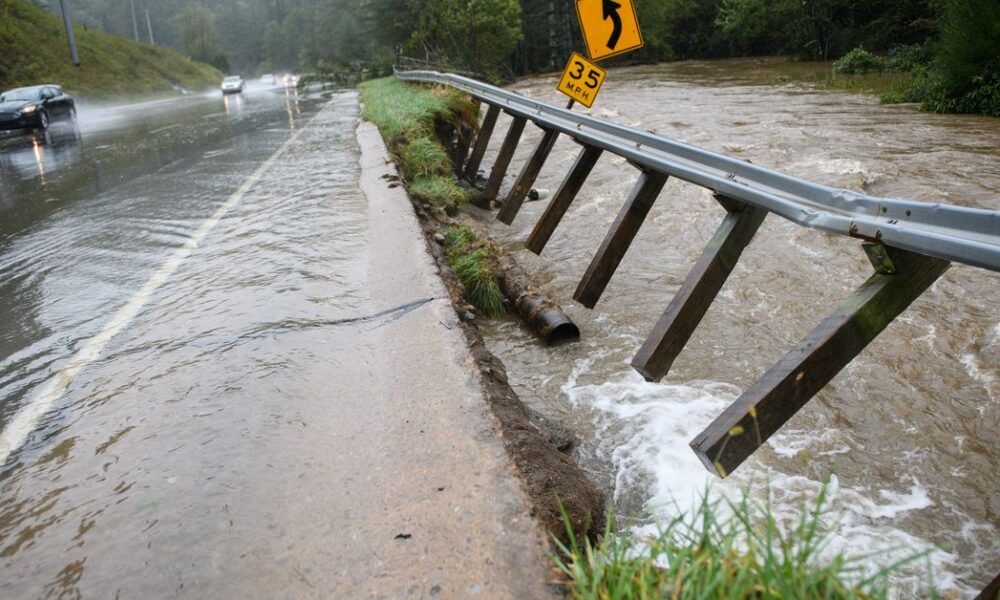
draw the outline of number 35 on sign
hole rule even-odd
[[[607,71],[592,63],[579,54],[574,52],[570,58],[558,85],[558,90],[587,107],[591,107],[606,76]]]

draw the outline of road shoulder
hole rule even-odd
[[[447,292],[426,245],[419,224],[376,127],[363,121],[356,132],[361,152],[361,189],[369,201],[369,290],[374,301],[386,310],[420,298],[431,300],[378,332],[379,364],[370,365],[384,374],[379,394],[391,399],[399,447],[390,449],[398,461],[389,491],[398,501],[386,519],[401,529],[378,554],[394,577],[364,592],[393,596],[403,592],[461,597],[483,592],[490,597],[560,597],[559,579],[548,560],[544,534],[531,514],[531,504],[504,448],[498,423],[483,398],[481,382]]]

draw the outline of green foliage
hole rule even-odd
[[[403,144],[400,153],[401,167],[406,178],[412,180],[418,177],[439,176],[448,174],[451,169],[451,161],[441,145],[428,137],[420,137]]]
[[[865,572],[866,555],[850,558],[841,555],[821,561],[820,556],[828,542],[820,521],[825,500],[824,492],[811,507],[803,508],[796,523],[788,530],[779,525],[767,505],[754,504],[745,496],[740,503],[723,506],[704,499],[692,514],[674,519],[654,537],[639,543],[628,534],[616,532],[613,517],[609,517],[601,545],[596,548],[587,540],[581,545],[565,518],[570,541],[569,546],[555,541],[562,555],[553,557],[559,567],[570,579],[573,598],[580,599],[632,598],[711,599],[884,599],[889,597],[887,574],[924,555],[914,555],[875,573]],[[928,595],[934,598],[935,590],[928,590]]]
[[[945,0],[941,28],[941,36],[932,62],[927,60],[927,51],[918,48],[899,61],[903,65],[913,63],[910,87],[898,92],[883,94],[883,99],[892,102],[922,102],[924,109],[939,112],[977,113],[992,116],[1000,116],[1000,4],[993,0]]]
[[[227,59],[216,43],[217,34],[214,15],[204,6],[190,3],[176,18],[179,31],[181,47],[186,54],[195,60],[210,64],[223,71],[229,71],[229,64]]]
[[[994,0],[946,0],[941,29],[941,36],[932,70],[922,83],[925,94],[924,103],[926,108],[939,112],[981,113],[992,116],[1000,116],[1000,4]]]
[[[891,72],[903,72],[912,71],[920,68],[924,68],[929,65],[932,59],[932,55],[928,44],[916,44],[912,45],[905,45],[895,46],[889,50],[884,58],[885,62],[885,70]]]
[[[990,81],[1000,74],[1000,3],[995,0],[946,0],[941,29],[941,38],[935,62],[935,70],[941,75],[941,82],[949,96],[957,98],[978,88],[990,86]]]
[[[437,124],[442,123],[452,126],[462,123],[469,124],[475,121],[475,109],[466,97],[451,89],[426,87],[402,83],[392,78],[384,78],[361,83],[364,118],[375,123],[397,157],[410,192],[417,199],[428,202],[452,214],[467,201],[467,195],[452,172],[451,160],[435,135]]]
[[[366,82],[360,86],[364,105],[363,116],[377,125],[384,138],[391,144],[419,137],[433,135],[435,121],[440,120],[453,125],[463,122],[470,123],[475,119],[475,109],[470,100],[451,88],[430,88],[402,83],[391,77]]]
[[[139,44],[124,38],[86,30],[77,25],[75,31],[81,62],[80,68],[71,65],[65,39],[65,32],[61,19],[22,0],[0,0],[0,87],[5,88],[47,82],[59,83],[72,93],[95,99],[120,95],[134,96],[170,91],[173,84],[196,90],[217,86],[222,77],[221,73],[210,66],[198,63],[166,48]]]
[[[770,53],[794,53],[798,36],[796,23],[799,12],[799,3],[792,0],[722,0],[715,23],[728,38],[732,49],[737,54],[744,55]]]
[[[426,0],[420,4],[415,26],[404,46],[410,53],[417,55],[423,54],[442,64],[479,71],[494,80],[498,78],[501,68],[521,38],[520,5],[517,0],[478,0],[471,2],[463,0]]]
[[[419,176],[410,183],[409,191],[416,199],[427,202],[443,209],[449,214],[455,214],[458,208],[468,201],[468,194],[458,183],[456,178],[453,174],[443,175]]]
[[[841,74],[857,74],[878,73],[886,70],[886,60],[882,57],[871,53],[859,47],[852,50],[839,59],[834,62],[833,67],[834,73]]]
[[[451,227],[445,232],[446,242],[448,247],[445,256],[447,262],[462,284],[465,298],[485,316],[494,317],[504,314],[505,310],[502,293],[497,282],[499,275],[503,272],[500,263],[500,250],[494,243],[480,236],[468,227]]]

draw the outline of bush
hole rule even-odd
[[[907,72],[926,67],[932,60],[932,55],[927,45],[913,44],[915,45],[908,45],[896,46],[889,50],[884,59],[885,66],[885,70],[891,72]]]
[[[833,69],[835,74],[859,74],[878,73],[886,70],[886,60],[882,57],[869,52],[860,47],[852,50],[836,61],[834,62]]]
[[[935,60],[935,69],[939,74],[947,96],[956,100],[969,94],[980,96],[984,93],[988,95],[991,84],[1000,69],[1000,3],[995,0],[947,0],[941,26],[941,37]]]

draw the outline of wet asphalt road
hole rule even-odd
[[[0,597],[469,597],[546,597],[549,593],[543,543],[485,405],[457,322],[404,192],[387,186],[387,155],[372,125],[360,129],[356,92],[298,96],[293,90],[251,90],[239,96],[212,95],[130,107],[80,109],[80,130],[6,140],[0,158],[0,519]]]

